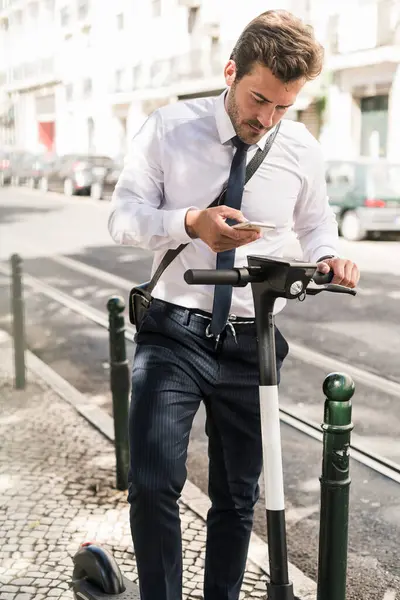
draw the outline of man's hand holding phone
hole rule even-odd
[[[240,211],[224,205],[216,207],[201,210],[191,209],[186,213],[185,226],[190,237],[194,239],[198,238],[205,242],[214,252],[220,252],[242,246],[255,241],[261,237],[260,228],[237,227],[243,224],[249,224]],[[231,226],[226,223],[226,219],[230,219],[238,221],[238,225]]]
[[[245,221],[232,226],[235,229],[240,230],[255,231],[260,232],[263,230],[272,230],[276,229],[276,226],[270,223],[250,221]]]

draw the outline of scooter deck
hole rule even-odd
[[[78,590],[74,590],[74,595],[77,600],[108,600],[106,599],[114,600],[140,600],[140,595],[138,586],[123,576],[123,580],[126,590],[120,594],[114,595],[107,594],[101,591],[90,583],[86,581],[81,581]]]

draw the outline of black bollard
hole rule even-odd
[[[15,389],[24,389],[26,384],[25,347],[26,349],[25,332],[24,305],[23,301],[22,284],[22,258],[17,254],[11,255],[11,303],[12,321],[13,335],[14,355]]]
[[[353,428],[351,399],[355,388],[353,380],[349,376],[339,373],[332,373],[326,377],[323,386],[323,390],[326,396],[324,411],[323,436],[323,458],[321,482],[321,499],[319,549],[318,580],[317,600],[346,600],[347,561],[348,543],[349,493],[350,484],[349,463],[350,434]]]
[[[109,338],[110,360],[110,382],[112,395],[115,439],[116,467],[116,482],[118,490],[126,490],[128,486],[129,450],[128,424],[130,381],[129,363],[126,357],[124,312],[125,306],[124,300],[120,297],[114,296],[107,301],[107,307],[109,314]]]

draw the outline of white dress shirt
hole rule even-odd
[[[154,290],[153,296],[171,303],[212,312],[214,286],[189,286],[184,280],[184,271],[195,268],[216,269],[216,254],[200,239],[191,239],[185,229],[185,216],[189,207],[204,209],[219,195],[227,181],[235,148],[230,140],[236,135],[224,104],[225,92],[217,97],[196,99],[167,105],[153,112],[133,139],[113,196],[108,226],[111,237],[116,243],[143,248],[154,251],[153,273],[168,249],[173,249],[182,243],[190,243],[165,271]],[[275,223],[276,230],[265,230],[261,239],[236,249],[235,266],[247,266],[247,254],[264,255],[281,257],[289,233],[293,227],[301,244],[304,260],[312,262],[325,255],[336,254],[338,236],[336,219],[329,205],[326,190],[324,165],[320,145],[303,124],[284,119],[269,154],[245,187],[241,210],[247,220]],[[233,288],[231,314],[242,317],[254,317],[254,310],[251,285],[241,288]],[[248,162],[254,155],[258,146],[263,148],[270,132],[248,150]],[[286,300],[278,299],[275,306],[275,313],[283,308]]]

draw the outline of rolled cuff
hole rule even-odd
[[[310,257],[311,262],[316,262],[322,258],[320,257],[323,257],[329,255],[334,255],[335,257],[339,257],[339,252],[338,254],[337,248],[326,246],[321,246],[312,252],[311,257],[311,259]]]
[[[195,206],[187,208],[167,211],[163,211],[163,227],[166,234],[171,239],[175,240],[179,243],[187,243],[192,241],[192,239],[188,234],[185,227],[185,220],[187,212],[192,209],[197,209]]]

